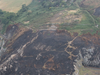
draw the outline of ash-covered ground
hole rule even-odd
[[[5,46],[8,49],[1,55],[0,66],[0,75],[75,75],[75,64],[74,64],[78,59],[82,59],[83,61],[83,65],[85,66],[89,66],[96,67],[100,68],[100,37],[97,35],[85,34],[80,36],[79,37],[77,33],[73,33],[73,35],[71,35],[68,31],[64,30],[44,30],[33,33],[33,31],[32,30],[24,29],[19,29],[17,28],[16,32],[11,38],[6,41]],[[10,31],[14,28],[12,27],[10,27]],[[7,35],[11,33],[6,33],[8,34]]]

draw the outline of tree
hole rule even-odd
[[[24,12],[28,10],[28,8],[25,3],[24,5],[23,3],[21,11]]]
[[[21,15],[28,10],[28,6],[27,8],[26,4],[23,4],[21,9],[18,11],[17,16],[20,16]]]
[[[3,14],[3,12],[0,8],[0,14]]]

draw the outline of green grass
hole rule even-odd
[[[99,31],[99,28],[94,27],[96,26],[95,22],[95,18],[93,17],[91,16],[93,15],[88,14],[90,13],[83,10],[80,11],[82,12],[80,12],[83,17],[81,21],[78,23],[79,22],[69,24],[65,23],[67,24],[62,24],[60,25],[60,29],[65,29],[70,31],[71,32],[78,32],[80,34],[86,33],[90,32],[91,34],[95,34],[98,29]]]
[[[90,32],[91,34],[95,34],[98,29],[99,31],[99,28],[94,27],[98,24],[99,26],[100,22],[99,23],[100,19],[100,18],[98,18],[92,15],[94,14],[92,14],[93,12],[92,10],[88,12],[87,10],[93,7],[88,7],[84,9],[85,8],[79,7],[78,3],[79,4],[80,4],[82,0],[77,0],[76,3],[71,4],[70,6],[62,7],[52,7],[51,10],[47,9],[48,8],[44,8],[40,5],[39,1],[35,0],[33,0],[29,6],[28,7],[29,9],[27,10],[32,12],[28,13],[30,12],[25,12],[18,18],[16,22],[19,22],[24,23],[26,21],[30,21],[30,23],[25,26],[29,26],[33,28],[34,29],[38,29],[44,26],[46,26],[46,23],[50,21],[50,20],[54,15],[55,14],[61,11],[66,9],[70,10],[74,10],[78,8],[78,9],[82,10],[77,14],[81,14],[83,17],[81,21],[79,22],[75,22],[68,24],[69,23],[61,24],[59,29],[64,29],[68,30],[72,32],[79,32],[79,34],[87,33]]]
[[[72,23],[66,23],[59,25],[61,27],[58,29],[64,29],[68,30],[72,32],[79,32],[77,33],[81,34],[89,32],[93,34],[97,32],[96,31],[100,29],[100,25],[99,28],[94,27],[98,24],[99,26],[100,24],[100,18],[93,15],[93,10],[90,10],[88,9],[92,8],[93,7],[88,7],[84,9],[84,8],[79,6],[79,4],[80,4],[82,0],[76,0],[76,2],[69,5],[70,6],[60,7],[62,6],[54,7],[49,8],[51,9],[45,8],[43,8],[38,0],[33,0],[29,5],[29,3],[27,4],[28,10],[24,12],[18,17],[16,18],[15,23],[20,23],[24,25],[24,26],[28,26],[34,29],[40,29],[42,26],[42,28],[47,26],[46,23],[48,23],[53,16],[57,13],[66,9],[69,10],[73,10],[80,9],[80,11],[76,14],[82,15],[82,20],[80,21],[76,21]],[[14,6],[14,8],[18,6],[15,5],[20,5],[17,3],[20,3],[21,6],[23,3],[24,2],[26,2],[26,0],[11,0],[10,2],[14,3],[12,4],[8,3],[9,7],[5,9],[12,8],[10,7]],[[29,23],[28,24],[24,24],[24,22],[26,22],[29,21]],[[3,0],[1,1],[6,1],[6,2],[9,0]],[[12,2],[16,1],[15,2],[15,3]],[[6,4],[5,8],[7,6]],[[89,10],[90,11],[86,11],[88,10]]]
[[[30,21],[30,23],[26,26],[30,26],[34,28],[38,28],[37,29],[42,26],[46,25],[46,23],[50,21],[51,17],[52,17],[57,13],[61,11],[66,9],[66,7],[52,7],[50,10],[46,8],[44,8],[40,5],[39,1],[35,0],[32,1],[34,2],[30,2],[32,3],[28,6],[28,11],[23,13],[20,17],[17,17],[19,18],[15,21],[18,22],[24,23],[26,21]],[[30,11],[32,12],[27,12]]]

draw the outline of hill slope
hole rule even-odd
[[[14,26],[9,26],[7,29],[6,37],[9,37],[10,35],[10,39],[8,38],[5,44],[5,46],[7,50],[4,53],[3,48],[0,52],[0,55],[2,52],[2,56],[0,58],[0,75],[39,75],[77,75],[79,71],[79,74],[82,75],[97,75],[100,73],[100,69],[96,70],[94,70],[91,72],[92,70],[90,69],[84,70],[84,67],[81,66],[82,62],[84,66],[87,66],[100,68],[100,43],[100,37],[97,35],[86,34],[79,36],[75,32],[72,36],[68,31],[64,30],[44,30],[33,33],[34,32],[30,29],[20,28],[19,29],[17,25],[12,25]],[[83,61],[79,62],[81,63],[77,65],[74,64],[80,60],[80,59]],[[76,68],[80,67],[79,68],[79,69]]]
[[[4,24],[3,28],[4,32],[6,28],[9,24],[20,23],[20,24],[32,29],[35,31],[39,30],[40,29],[46,29],[50,27],[52,25],[54,25],[58,27],[58,29],[65,29],[70,31],[71,32],[78,32],[80,34],[86,33],[91,32],[89,33],[95,34],[97,31],[100,32],[99,30],[100,26],[100,17],[94,16],[94,13],[96,14],[99,14],[98,9],[97,13],[93,10],[97,8],[96,7],[99,7],[99,3],[98,0],[96,1],[98,2],[94,1],[95,5],[88,4],[92,2],[89,0],[57,0],[59,1],[53,0],[48,0],[50,1],[44,0],[32,0],[32,3],[31,0],[29,1],[27,2],[27,1],[24,2],[24,0],[19,1],[14,0],[12,1],[8,1],[8,4],[7,3],[5,7],[3,8],[6,8],[7,4],[8,6],[8,8],[7,9],[11,7],[12,7],[10,3],[13,3],[16,9],[15,10],[17,9],[16,5],[18,5],[18,3],[22,4],[26,2],[28,3],[29,2],[31,2],[28,6],[24,5],[22,5],[22,8],[15,14],[13,12],[13,16],[11,15],[12,13],[9,14],[8,12],[6,13],[4,12],[3,16],[1,11],[0,19],[3,24]],[[4,1],[1,0],[1,1],[6,3],[7,1],[5,0],[6,1],[2,0]],[[95,6],[96,3],[98,6],[95,7]],[[21,7],[21,6],[18,6],[20,7]],[[92,1],[93,3],[93,0]]]
[[[97,12],[100,8],[95,7],[94,6],[96,3],[92,5],[88,3],[94,0],[32,0],[32,2],[27,6],[24,4],[20,10],[16,13],[5,12],[1,10],[0,11],[0,23],[1,21],[0,27],[3,26],[2,30],[6,30],[5,36],[0,34],[0,52],[1,56],[0,57],[0,75],[15,75],[13,74],[20,75],[78,75],[76,74],[83,75],[99,75],[100,73],[100,69],[91,69],[94,67],[96,68],[100,68],[100,22],[100,18],[98,13],[96,13],[98,16],[94,16],[95,8]],[[91,67],[93,67],[91,68],[87,68],[84,66]],[[96,5],[99,7],[98,4]]]

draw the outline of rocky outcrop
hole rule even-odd
[[[83,65],[88,66],[86,65],[91,66],[100,67],[100,53],[98,48],[97,47],[94,47],[90,48],[84,48],[82,49],[83,55]]]
[[[78,69],[77,68],[74,63],[78,60],[75,59],[82,59],[83,61],[83,65],[86,66],[99,67],[100,69],[100,56],[99,52],[100,46],[100,37],[97,35],[85,34],[80,36],[79,37],[77,33],[73,33],[73,35],[71,35],[68,31],[64,30],[42,30],[34,33],[33,31],[28,29],[22,28],[20,29],[18,28],[14,36],[8,40],[7,41],[5,44],[5,47],[7,47],[6,53],[5,51],[0,58],[1,58],[0,65],[0,75],[78,75]],[[13,28],[12,26],[10,30]],[[76,69],[77,71],[75,71]]]

